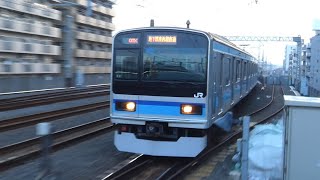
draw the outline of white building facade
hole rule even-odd
[[[285,49],[285,58],[283,67],[284,69],[285,74],[289,76],[289,83],[291,84],[295,82],[297,71],[297,46],[295,45],[287,45]]]
[[[309,53],[307,49],[307,57],[310,56],[309,61],[307,58],[307,75],[309,90],[309,95],[312,96],[316,97],[320,96],[320,30],[316,30],[316,35],[310,39],[310,51]]]

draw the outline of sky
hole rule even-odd
[[[314,34],[313,28],[320,25],[320,15],[319,10],[320,4],[320,0],[259,0],[231,0],[199,0],[195,1],[187,0],[116,0],[114,7],[116,15],[113,21],[116,27],[115,33],[124,29],[140,27],[145,27],[150,25],[150,19],[154,19],[156,26],[165,26],[186,27],[186,20],[191,21],[190,28],[197,29],[214,33],[225,36],[296,36],[300,35],[304,40],[306,44]],[[234,42],[252,54],[261,57],[263,53],[265,57],[270,63],[281,65],[284,58],[285,44],[291,45],[295,43],[287,42]]]

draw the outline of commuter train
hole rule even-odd
[[[237,47],[226,39],[218,35],[188,28],[158,27],[148,27],[121,31],[114,36],[110,97],[111,101],[110,116],[112,122],[119,126],[115,134],[114,141],[116,148],[120,151],[139,153],[155,156],[196,157],[214,137],[214,133],[216,129],[230,130],[232,123],[232,107],[249,93],[256,84],[257,80],[257,63],[251,55]]]

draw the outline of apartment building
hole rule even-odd
[[[10,83],[16,82],[16,86],[19,86],[18,81],[13,81],[13,79],[25,79],[33,75],[40,77],[42,75],[55,75],[60,73],[61,66],[56,60],[61,54],[61,47],[55,44],[61,37],[61,30],[55,26],[56,22],[61,21],[61,12],[37,3],[25,0],[0,0],[0,76],[1,84],[5,83],[7,87],[15,85]],[[12,78],[8,78],[9,75]]]
[[[316,30],[316,35],[310,39],[310,48],[307,49],[307,64],[306,69],[307,67],[307,74],[306,72],[308,82],[309,90],[309,95],[312,96],[319,97],[320,95],[320,30]]]
[[[67,1],[47,0],[0,0],[0,83],[8,86],[0,88],[0,92],[16,91],[57,87],[64,87],[66,79],[65,71],[66,67],[71,66],[71,75],[72,81],[71,86],[75,85],[79,72],[84,80],[83,84],[91,84],[108,83],[110,71],[111,57],[112,32],[115,28],[112,19],[115,14],[112,8],[113,2],[110,0],[93,0],[90,4],[92,11],[91,16],[86,16],[86,11],[88,7],[87,0],[71,0]],[[67,60],[64,55],[66,49],[65,44],[66,39],[64,30],[66,29],[65,17],[70,14],[73,18],[71,26],[72,31],[71,44],[71,50],[72,57]],[[66,3],[64,2],[70,2],[74,4],[73,6],[59,7],[53,5]]]
[[[76,81],[78,72],[84,75],[85,83],[97,84],[102,83],[107,83],[109,82],[111,67],[110,68],[111,62],[112,33],[115,29],[112,19],[115,15],[114,11],[112,8],[113,3],[109,0],[92,0],[90,5],[92,10],[89,16],[86,13],[88,6],[87,0],[74,0],[69,2],[76,4],[68,9],[64,9],[60,8],[64,15],[63,20],[66,14],[72,15],[73,19],[72,29],[74,30],[72,39],[73,43],[73,54],[72,65],[73,67],[72,72],[74,75],[74,82]],[[66,25],[62,24],[61,29]]]
[[[295,45],[287,45],[285,49],[285,58],[283,67],[284,69],[285,74],[289,76],[289,83],[292,84],[295,82],[297,71],[297,46]]]

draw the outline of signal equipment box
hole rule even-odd
[[[320,109],[320,98],[305,97],[297,96],[284,96],[286,108],[285,106],[286,111],[285,120],[284,162],[284,169],[283,180],[300,180],[304,179],[309,180],[320,179]]]

